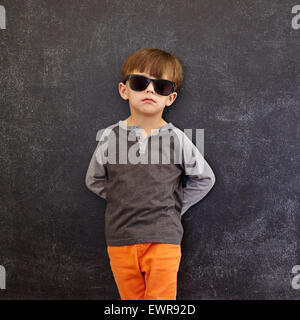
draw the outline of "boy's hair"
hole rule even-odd
[[[183,80],[183,71],[182,66],[180,62],[176,56],[171,53],[158,49],[154,48],[145,48],[136,51],[129,56],[125,61],[122,66],[122,81],[124,81],[127,75],[134,71],[143,72],[149,73],[152,77],[161,78],[164,73],[168,74],[168,79],[176,83],[174,90],[175,90],[179,87]]]

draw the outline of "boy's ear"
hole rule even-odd
[[[124,100],[128,100],[129,98],[128,99],[128,94],[126,84],[125,84],[122,82],[121,81],[118,85],[119,92],[121,96]]]
[[[170,94],[167,99],[166,105],[167,107],[172,105],[175,100],[177,96],[177,92],[174,92]]]

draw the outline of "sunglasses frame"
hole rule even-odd
[[[156,81],[162,80],[170,82],[172,85],[172,87],[170,93],[166,95],[164,95],[162,96],[167,96],[174,92],[174,88],[176,84],[175,82],[165,79],[157,79],[149,78],[143,75],[135,74],[128,74],[123,82],[125,84],[128,79],[129,81],[129,85],[132,90],[137,91],[142,91],[146,89],[152,80],[155,92],[159,94],[160,95],[163,95],[161,94],[156,91],[157,87]],[[131,88],[131,85],[130,80],[132,76],[137,76],[145,78],[147,80],[147,84],[145,88],[145,89],[141,90],[135,90]]]

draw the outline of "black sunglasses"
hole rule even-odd
[[[153,79],[140,75],[131,74],[127,76],[123,82],[125,84],[128,79],[129,81],[129,85],[132,90],[138,91],[142,91],[146,89],[152,80],[154,86],[154,90],[159,94],[165,96],[167,96],[173,92],[174,92],[174,88],[176,84],[177,83],[168,80],[162,79]]]

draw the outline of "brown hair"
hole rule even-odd
[[[143,72],[149,73],[152,77],[161,78],[165,72],[168,76],[168,80],[174,81],[176,84],[174,89],[176,90],[179,87],[183,80],[183,73],[182,66],[180,62],[176,56],[171,53],[166,52],[162,50],[153,48],[145,48],[136,51],[129,56],[125,61],[122,66],[122,81],[124,81],[127,75],[134,71]]]

